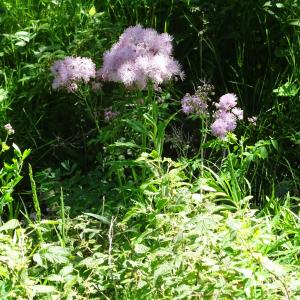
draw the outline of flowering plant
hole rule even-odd
[[[154,29],[148,28],[144,28],[140,25],[127,28],[120,37],[118,42],[114,44],[110,50],[104,53],[103,66],[97,72],[98,76],[105,81],[122,82],[128,87],[134,86],[141,90],[145,89],[149,80],[153,82],[155,87],[175,76],[183,77],[183,73],[179,64],[172,56],[172,38],[168,33],[159,34]]]
[[[228,93],[220,97],[219,102],[214,104],[217,109],[214,114],[214,120],[211,125],[211,133],[215,136],[224,139],[227,133],[235,130],[237,125],[237,121],[243,119],[243,110],[237,107],[237,99],[236,94]],[[199,87],[194,95],[187,94],[183,97],[181,101],[182,109],[183,113],[189,115],[204,116],[209,117],[208,109],[209,105],[208,105],[211,100],[210,96],[214,94],[213,87],[207,88],[211,85],[205,84],[204,83],[203,87]]]
[[[237,120],[243,120],[243,110],[237,107],[237,99],[236,94],[228,93],[220,97],[219,102],[215,105],[217,109],[215,113],[215,120],[211,126],[211,130],[213,135],[222,139],[224,138],[228,132],[233,132],[236,128],[237,124]]]
[[[53,89],[55,90],[63,88],[66,88],[68,92],[72,93],[78,90],[78,83],[84,82],[85,83],[89,83],[90,79],[95,77],[96,73],[95,65],[90,58],[80,57],[65,57],[64,59],[58,60],[53,64],[51,68],[51,72],[54,78],[52,85]]]

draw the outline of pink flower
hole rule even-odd
[[[237,107],[234,107],[232,110],[232,112],[236,117],[238,120],[243,120],[243,110]]]
[[[65,88],[72,93],[76,91],[78,87],[77,84],[81,82],[88,83],[90,79],[95,77],[96,73],[95,69],[95,65],[90,58],[78,57],[65,57],[64,59],[54,62],[51,68],[51,72],[54,77],[53,83],[52,85],[53,89]]]
[[[147,85],[147,81],[151,80],[156,87],[165,81],[170,79],[175,76],[183,77],[183,73],[179,64],[172,56],[172,37],[166,33],[160,34],[153,29],[148,28],[144,28],[140,25],[127,28],[120,37],[118,42],[112,46],[112,48],[104,53],[103,61],[103,65],[101,69],[97,71],[97,75],[106,81],[121,82],[128,86],[134,86],[140,89],[144,89]]]
[[[225,138],[226,134],[235,130],[237,125],[237,121],[243,119],[243,110],[238,107],[236,107],[237,103],[237,98],[235,94],[228,93],[219,98],[219,103],[216,104],[217,110],[215,114],[215,120],[211,126],[211,130],[213,135],[222,139]]]
[[[211,130],[213,135],[220,138],[224,138],[228,132],[226,122],[222,119],[216,119],[211,126]]]
[[[218,109],[228,111],[233,108],[237,105],[237,97],[236,95],[231,93],[228,93],[220,97],[219,102],[216,106]]]

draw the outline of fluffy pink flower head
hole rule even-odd
[[[243,110],[237,107],[234,107],[232,110],[232,112],[238,120],[243,120]]]
[[[237,125],[236,116],[231,113],[222,111],[221,113],[217,114],[217,117],[211,126],[212,133],[213,135],[222,139],[226,137],[227,132],[231,132],[235,130]]]
[[[54,90],[62,88],[66,88],[71,93],[75,92],[78,88],[77,83],[83,82],[88,83],[90,79],[95,77],[95,65],[90,58],[78,57],[65,57],[64,59],[54,62],[51,68],[51,72],[54,77],[52,86]]]
[[[153,29],[148,28],[144,28],[140,25],[127,28],[120,37],[118,42],[112,46],[112,48],[104,53],[103,61],[103,65],[101,69],[97,71],[97,76],[106,81],[121,82],[128,86],[135,86],[141,89],[145,88],[150,79],[156,87],[165,81],[170,79],[175,76],[183,77],[179,63],[172,57],[172,37],[166,33],[160,34]]]
[[[228,111],[235,107],[237,104],[237,97],[236,95],[231,93],[228,93],[220,97],[219,101],[220,102],[216,104],[216,107],[220,110]]]
[[[238,107],[236,107],[237,103],[237,98],[235,94],[228,93],[220,97],[219,101],[220,102],[216,104],[217,110],[215,114],[215,119],[211,126],[211,130],[213,135],[222,139],[224,139],[227,133],[235,130],[237,125],[237,121],[243,119],[243,110]]]
[[[217,119],[212,123],[211,128],[212,134],[215,136],[223,139],[226,135],[228,131],[227,128],[226,122],[222,119]]]

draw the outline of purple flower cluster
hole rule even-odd
[[[174,76],[184,76],[179,64],[172,56],[172,38],[168,33],[158,34],[155,30],[148,28],[144,28],[140,25],[127,28],[120,37],[118,42],[112,46],[112,48],[104,53],[103,66],[97,73],[100,78],[106,81],[121,82],[128,86],[135,86],[141,89],[145,88],[150,79],[156,87],[163,82],[170,79]]]
[[[187,93],[182,99],[181,101],[182,109],[183,113],[188,114],[186,115],[193,114],[200,115],[206,112],[207,108],[207,103],[201,99],[196,95],[191,95]]]
[[[217,110],[215,114],[215,120],[211,126],[211,130],[213,135],[222,139],[226,137],[226,133],[234,131],[237,125],[237,121],[243,119],[243,110],[237,107],[236,108],[237,102],[237,98],[235,94],[229,93],[224,95],[219,99],[219,103],[216,104]]]
[[[64,59],[58,60],[53,64],[51,68],[51,72],[54,77],[52,86],[54,90],[62,88],[65,88],[71,93],[75,92],[78,88],[77,84],[81,82],[88,83],[90,79],[95,77],[96,74],[95,65],[90,58],[80,57],[65,57]]]
[[[107,122],[109,122],[114,119],[118,116],[118,112],[116,112],[112,111],[112,107],[108,107],[110,108],[105,109],[104,114],[104,120]]]

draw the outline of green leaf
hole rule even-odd
[[[35,253],[32,258],[35,263],[36,261],[37,265],[44,267],[45,267],[45,266],[42,259],[41,255],[39,253]]]
[[[300,20],[298,19],[290,21],[289,22],[288,24],[294,26],[300,26]]]
[[[45,278],[48,280],[54,282],[63,282],[63,277],[61,275],[55,274],[51,274]]]
[[[171,264],[165,263],[161,265],[154,271],[153,278],[155,283],[159,277],[169,273],[172,271],[173,267],[172,268]]]
[[[2,151],[4,152],[10,149],[10,147],[4,142],[3,141],[1,145],[2,147]]]
[[[262,159],[264,159],[268,158],[268,152],[266,148],[267,147],[261,146],[263,147],[259,147],[257,151],[257,152]]]
[[[9,273],[8,269],[7,269],[0,265],[0,278],[3,277],[7,279],[8,279],[10,274]]]
[[[89,15],[93,17],[96,13],[96,8],[93,6],[89,11]]]
[[[10,220],[0,227],[0,232],[3,231],[11,230],[16,228],[20,226],[20,225],[19,221],[15,219],[12,219]]]
[[[142,244],[135,244],[134,247],[134,251],[138,254],[143,254],[149,252],[150,248]]]
[[[160,158],[160,157],[159,153],[155,150],[152,150],[150,154],[150,157],[154,159],[156,159]]]
[[[56,288],[54,286],[40,285],[34,285],[36,286],[32,286],[31,288],[35,293],[40,294],[54,293],[57,292]]]
[[[16,46],[23,47],[27,44],[26,43],[25,41],[19,41],[15,43]]]
[[[1,102],[7,99],[8,92],[2,88],[0,88],[0,102]]]
[[[284,275],[285,275],[286,271],[285,270],[282,266],[266,257],[262,257],[261,260],[262,264],[268,271],[273,273],[280,277]]]
[[[133,120],[126,120],[127,124],[135,131],[143,134],[147,134],[147,129],[143,124],[141,121]]]
[[[250,278],[248,279],[252,278],[253,274],[253,271],[251,269],[241,268],[235,268],[236,271],[242,274],[244,278]]]
[[[15,37],[16,36],[20,37],[25,38],[30,36],[30,33],[26,31],[19,31],[15,33]]]
[[[22,160],[24,160],[30,155],[31,151],[30,149],[27,149],[23,152],[22,156]]]
[[[291,82],[286,82],[286,83],[275,89],[274,88],[273,92],[278,95],[276,96],[285,97],[292,97],[296,96],[300,88],[295,84]]]
[[[132,142],[116,142],[113,144],[109,145],[109,147],[121,147],[130,148],[128,149],[133,148],[140,148],[140,146]]]
[[[67,248],[59,247],[61,246],[51,245],[46,244],[42,246],[42,250],[40,251],[41,257],[52,263],[57,263],[59,264],[66,263],[69,261],[68,257],[70,254]]]
[[[14,142],[12,145],[15,150],[15,152],[19,155],[21,155],[22,154],[20,149]]]
[[[69,265],[64,267],[60,270],[59,274],[64,277],[67,275],[71,274],[73,271],[73,266],[71,265]]]
[[[273,139],[271,139],[271,143],[274,148],[274,149],[278,151],[279,149],[278,145],[278,141]]]
[[[100,215],[99,215],[92,213],[83,213],[86,215],[94,218],[100,221],[105,224],[110,225],[111,222],[110,221],[107,217]]]

